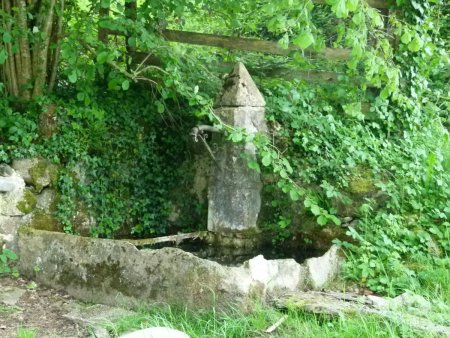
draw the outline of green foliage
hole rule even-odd
[[[249,167],[274,178],[266,189],[270,197],[272,216],[267,225],[280,241],[299,231],[295,218],[313,218],[320,228],[339,224],[344,216],[356,217],[359,222],[348,229],[347,237],[338,240],[348,255],[345,271],[347,277],[376,291],[395,294],[406,288],[414,288],[423,280],[422,261],[443,268],[448,267],[450,207],[450,146],[447,128],[450,121],[448,91],[448,11],[444,1],[397,0],[389,20],[362,0],[328,0],[321,6],[305,0],[259,1],[250,0],[208,1],[173,0],[162,2],[146,0],[139,7],[136,22],[125,15],[123,3],[118,1],[96,1],[71,4],[66,14],[68,24],[63,43],[56,97],[39,99],[24,106],[13,98],[0,98],[0,160],[6,162],[17,157],[41,155],[66,167],[58,178],[60,196],[56,214],[67,231],[77,232],[73,215],[81,206],[92,211],[98,222],[93,235],[111,237],[122,233],[159,234],[168,231],[169,194],[182,178],[181,165],[188,158],[186,142],[190,127],[208,118],[227,133],[231,142],[254,142],[259,152],[259,160],[249,159]],[[218,90],[218,74],[221,63],[242,61],[251,66],[271,69],[284,63],[294,69],[339,71],[337,83],[317,85],[307,82],[260,78],[257,85],[263,89],[267,103],[267,119],[273,135],[251,135],[224,125],[211,112],[212,98]],[[249,54],[167,43],[158,33],[165,27],[275,40],[283,47],[293,44],[302,49],[286,58]],[[161,61],[158,65],[130,62],[124,37],[100,41],[97,37],[98,26],[128,34],[128,47],[147,52]],[[49,101],[58,102],[59,133],[47,140],[40,139],[38,133],[39,115]],[[344,63],[307,59],[305,50],[320,50],[326,47],[351,49],[351,58]],[[2,42],[14,41],[19,32],[0,31]],[[98,9],[110,5],[113,15],[98,18]],[[87,181],[83,181],[75,172],[78,164],[87,169]],[[7,52],[0,47],[0,64],[6,60]]]
[[[300,332],[306,336],[315,338],[342,337],[365,337],[369,338],[377,336],[384,337],[436,337],[432,333],[416,331],[409,327],[392,321],[372,316],[365,316],[358,314],[346,314],[339,316],[323,316],[310,314],[294,309],[290,309],[282,312],[274,309],[258,306],[252,311],[245,313],[236,310],[225,313],[218,311],[200,311],[194,312],[182,309],[153,307],[149,309],[143,309],[133,315],[118,319],[104,326],[111,333],[118,336],[123,333],[149,327],[171,327],[187,333],[191,338],[212,337],[260,337],[264,335],[264,331],[282,318],[286,317],[282,323],[270,336],[280,338],[288,338],[298,336]]]
[[[18,272],[17,268],[13,267],[12,263],[17,260],[17,255],[12,251],[8,249],[4,248],[0,253],[0,276],[4,274],[9,275],[15,276],[16,277],[18,276]]]
[[[21,157],[25,155],[33,153],[33,142],[38,138],[36,119],[30,116],[25,116],[11,108],[7,100],[0,100],[0,161],[5,162],[9,162],[12,158]]]
[[[144,235],[164,234],[167,230],[168,222],[170,193],[181,178],[179,167],[188,155],[185,148],[190,126],[178,121],[174,127],[168,127],[165,117],[156,112],[153,107],[145,104],[146,98],[135,91],[133,95],[121,95],[120,100],[112,98],[97,101],[101,105],[91,109],[109,112],[107,119],[102,112],[93,120],[89,108],[80,108],[72,107],[62,126],[63,130],[72,130],[72,132],[63,133],[49,142],[45,151],[67,162],[67,169],[61,172],[58,185],[61,194],[56,214],[63,224],[66,231],[76,231],[74,217],[76,210],[85,209],[91,211],[97,223],[91,235],[113,237],[117,232]],[[79,167],[84,171],[84,178],[80,179]],[[173,137],[181,133],[187,136],[180,138]]]
[[[37,337],[36,330],[27,328],[20,327],[17,331],[17,337],[20,338],[33,338]]]
[[[336,241],[347,249],[348,259],[345,267],[347,276],[375,291],[396,294],[407,288],[417,287],[417,268],[411,257],[420,257],[435,264],[446,264],[450,246],[448,205],[450,186],[448,142],[449,136],[442,124],[448,119],[448,100],[443,93],[448,92],[448,75],[449,59],[444,47],[443,35],[439,34],[443,2],[430,2],[403,4],[404,16],[391,18],[394,34],[402,43],[394,50],[387,36],[381,29],[385,24],[376,10],[358,2],[334,0],[329,2],[337,18],[352,18],[338,25],[342,46],[352,48],[352,57],[347,66],[347,74],[352,75],[363,70],[366,83],[356,86],[344,80],[336,85],[316,87],[307,84],[279,81],[266,81],[263,85],[268,103],[268,120],[275,130],[274,142],[260,134],[251,139],[240,131],[228,128],[232,142],[253,141],[258,147],[262,167],[252,161],[248,162],[250,167],[277,176],[276,186],[294,202],[301,200],[304,207],[298,212],[316,217],[317,223],[322,226],[332,223],[340,224],[339,217],[350,216],[339,212],[339,204],[360,206],[354,215],[360,219],[357,226],[349,228],[346,240]],[[292,218],[292,207],[276,194],[272,202],[274,219],[271,226],[284,238],[286,231],[297,231],[288,220]],[[367,83],[381,90],[372,98],[370,115],[362,111],[361,100],[368,100]],[[298,42],[307,44],[306,35],[299,35]],[[366,34],[372,31],[372,42],[367,41]]]

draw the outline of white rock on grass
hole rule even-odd
[[[123,335],[118,338],[190,338],[186,333],[173,329],[164,327],[153,327],[151,328],[144,329]]]

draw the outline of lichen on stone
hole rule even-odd
[[[29,169],[29,172],[31,179],[32,184],[37,192],[40,192],[44,187],[48,186],[52,187],[56,186],[58,178],[58,169],[56,165],[51,164],[44,160],[39,160],[38,163]]]
[[[32,218],[28,225],[30,227],[34,229],[41,230],[51,231],[62,232],[62,226],[55,217],[42,210],[36,210],[36,212],[34,213]]]
[[[28,189],[24,191],[23,199],[22,200],[18,202],[16,206],[18,210],[25,214],[28,214],[33,211],[36,206],[37,202],[36,196]]]
[[[362,195],[374,192],[377,190],[372,173],[368,169],[361,167],[357,167],[354,171],[349,179],[348,185],[348,189],[350,193],[355,194]]]

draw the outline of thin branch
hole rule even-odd
[[[263,332],[267,333],[271,333],[275,331],[288,317],[288,315],[284,315],[284,316],[280,318],[277,322],[268,328]]]
[[[155,85],[157,85],[157,84],[154,80],[144,77],[139,77],[129,72],[125,69],[121,67],[116,63],[112,61],[107,60],[106,63],[115,69],[123,75],[129,79],[136,83],[139,81],[146,81],[151,83]],[[96,53],[95,49],[82,40],[81,43],[90,53],[96,55]]]
[[[142,247],[142,246],[158,244],[158,243],[175,242],[177,246],[181,242],[187,239],[192,239],[203,238],[208,235],[208,231],[197,231],[199,232],[187,233],[181,233],[174,235],[164,236],[155,238],[141,239],[134,240],[130,239],[122,240],[138,247]]]

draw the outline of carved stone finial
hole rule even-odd
[[[233,70],[226,78],[222,90],[217,99],[215,105],[217,107],[265,107],[265,100],[245,67],[240,61],[235,66]]]

